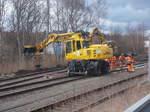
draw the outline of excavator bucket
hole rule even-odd
[[[24,46],[23,51],[24,54],[35,54],[37,51],[36,47],[32,46]]]

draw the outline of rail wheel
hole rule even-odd
[[[101,70],[102,74],[106,74],[109,73],[110,69],[109,64],[107,61],[102,61],[101,68]]]
[[[71,61],[68,63],[68,67],[67,74],[68,76],[72,76],[72,74],[71,73],[76,71],[75,68],[76,70],[75,65],[76,67],[76,63],[73,59],[73,61]]]

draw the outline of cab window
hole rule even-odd
[[[81,49],[81,45],[80,41],[77,41],[77,50]]]
[[[67,42],[66,45],[66,53],[70,53],[71,51],[71,42]]]
[[[74,53],[75,49],[75,40],[71,41],[73,42],[73,48],[72,48]]]

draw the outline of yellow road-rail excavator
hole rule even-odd
[[[68,60],[68,75],[77,74],[83,74],[88,75],[86,74],[93,75],[98,75],[100,74],[109,72],[109,63],[105,60],[111,58],[113,55],[113,51],[111,47],[103,41],[105,40],[105,39],[103,34],[96,28],[89,33],[89,34],[85,36],[86,35],[81,32],[77,32],[79,33],[74,32],[59,34],[55,34],[53,33],[48,36],[45,40],[33,46],[27,45],[29,46],[24,46],[24,53],[37,55],[41,53],[45,47],[52,43],[63,42],[65,43],[64,48],[65,59]],[[93,44],[93,39],[97,36],[99,40],[99,44]]]

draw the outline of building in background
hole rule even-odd
[[[58,56],[59,56],[63,55],[64,51],[63,53],[64,49],[64,43],[53,43],[49,45],[45,48],[47,49],[44,51],[48,54],[54,54]]]

